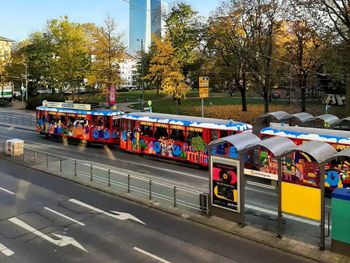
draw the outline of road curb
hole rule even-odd
[[[144,206],[194,222],[226,233],[235,235],[242,238],[265,245],[269,247],[283,251],[294,255],[303,257],[312,260],[325,263],[335,262],[334,263],[350,262],[350,258],[339,254],[334,253],[328,250],[323,251],[319,250],[317,246],[312,245],[284,237],[282,238],[277,238],[275,234],[270,232],[264,231],[254,227],[247,225],[243,227],[233,222],[214,216],[210,216],[202,215],[172,207],[166,206],[154,200],[144,199],[132,196],[127,193],[123,194],[114,192],[112,189],[99,185],[94,185],[93,183],[84,181],[73,177],[64,177],[49,171],[43,171],[38,168],[29,166],[11,159],[3,158],[2,159],[30,169],[66,180],[77,183],[83,186],[115,196]]]
[[[11,127],[13,128],[22,130],[35,131],[35,129],[33,128],[22,126],[18,126],[6,123],[0,123],[0,126],[5,127]]]

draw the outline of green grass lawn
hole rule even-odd
[[[171,113],[175,114],[177,110],[176,107],[176,102],[171,98],[166,97],[153,103],[152,107],[154,112]],[[204,106],[214,105],[241,105],[241,99],[237,97],[212,97],[210,98],[204,99]],[[179,112],[181,115],[182,109],[188,111],[189,108],[199,106],[201,105],[201,99],[197,97],[195,98],[188,97],[187,99],[182,99],[179,108]],[[263,104],[263,99],[259,99],[247,98],[247,105],[258,104]],[[273,100],[271,103],[273,105],[284,104],[287,102],[283,101]],[[138,105],[134,105],[135,110],[141,107]]]
[[[119,92],[117,93],[117,97],[116,99],[117,103],[132,102],[137,102],[141,97],[142,91],[140,90],[136,90],[132,91],[124,92]],[[93,94],[86,94],[81,96],[84,100],[85,98],[87,103],[93,103],[106,102],[106,98],[105,95],[101,94],[91,95]],[[162,94],[157,95],[156,90],[145,90],[145,99],[146,101],[151,100],[156,100],[165,97],[165,96],[166,95]]]

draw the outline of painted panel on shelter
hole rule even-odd
[[[282,212],[294,215],[319,221],[321,218],[321,190],[316,188],[286,182],[282,182],[281,189],[282,194],[281,199],[282,197]]]

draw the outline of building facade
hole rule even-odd
[[[0,60],[3,61],[11,55],[11,52],[13,47],[14,41],[1,36],[0,37]]]
[[[119,61],[119,66],[120,76],[122,80],[122,84],[119,86],[122,88],[135,88],[137,85],[137,67],[138,59],[133,56],[127,53],[123,53],[123,55],[120,62]]]
[[[129,13],[129,53],[134,55],[141,50],[141,39],[143,46],[143,51],[147,52],[151,44],[152,34],[162,35],[164,28],[164,14],[167,8],[167,4],[161,0],[130,0]]]

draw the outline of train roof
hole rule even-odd
[[[130,113],[126,114],[121,118],[131,119],[140,121],[144,121],[162,123],[170,124],[175,125],[181,125],[185,126],[202,128],[217,129],[228,130],[241,131],[252,130],[252,125],[241,122],[237,122],[232,120],[228,120],[209,118],[189,116],[158,113],[137,112]]]
[[[301,139],[308,140],[322,141],[330,143],[337,143],[350,145],[350,132],[348,131],[337,130],[329,129],[313,128],[305,127],[291,126],[287,126],[279,124],[274,124],[270,127],[268,127],[261,130],[260,134],[273,135],[282,136],[284,137]]]
[[[72,114],[92,115],[101,116],[116,116],[124,114],[122,111],[118,110],[110,110],[106,109],[94,110],[81,110],[73,109],[61,108],[57,108],[42,106],[40,106],[36,108],[37,110],[46,111],[56,112]]]

